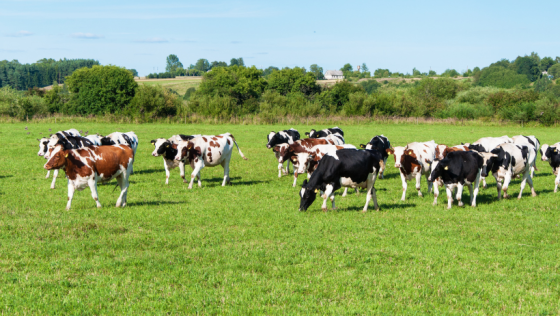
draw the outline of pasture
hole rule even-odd
[[[298,212],[300,188],[292,188],[292,175],[279,178],[273,153],[265,147],[267,133],[293,126],[302,134],[310,129],[329,126],[184,125],[156,124],[133,125],[115,124],[27,124],[0,124],[0,311],[5,314],[237,314],[517,314],[548,315],[560,313],[559,239],[560,227],[559,194],[553,194],[554,178],[548,163],[538,160],[534,183],[538,196],[532,199],[528,185],[522,199],[497,200],[495,179],[488,176],[489,188],[479,190],[478,207],[446,208],[446,196],[442,195],[437,206],[432,206],[433,195],[428,195],[425,178],[422,183],[423,198],[418,197],[413,182],[409,182],[406,202],[401,202],[401,180],[391,155],[384,179],[378,179],[375,185],[381,212],[360,213],[365,201],[365,190],[358,196],[350,190],[344,199],[337,190],[336,198],[338,210],[323,213],[318,199],[307,212]],[[49,134],[49,127],[54,132],[71,128],[105,135],[115,131],[135,131],[140,141],[128,196],[128,207],[114,208],[119,192],[113,181],[98,188],[102,209],[97,209],[88,189],[75,193],[71,211],[65,211],[67,188],[62,170],[54,190],[49,189],[51,178],[45,180],[44,159],[37,156],[38,146],[36,139]],[[217,134],[231,131],[248,161],[244,161],[234,150],[231,165],[232,186],[221,187],[223,168],[202,169],[202,187],[189,190],[180,178],[178,169],[173,169],[166,187],[162,157],[152,157],[151,139],[179,134]],[[394,124],[341,125],[347,142],[358,146],[378,134],[386,135],[395,147],[409,142],[434,140],[438,143],[453,145],[487,136],[536,135],[542,143],[552,144],[560,140],[558,129],[544,128]],[[520,180],[512,180],[509,193],[517,196]],[[300,186],[306,176],[301,175],[298,180]],[[192,170],[186,166],[187,179]]]
[[[180,78],[168,79],[148,79],[136,80],[137,84],[150,85],[160,85],[166,88],[172,89],[182,96],[184,95],[187,89],[193,87],[197,89],[201,82],[201,77],[195,77],[191,78],[185,77]]]

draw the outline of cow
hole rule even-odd
[[[342,145],[329,145],[318,145],[314,146],[308,150],[301,151],[297,153],[293,153],[290,158],[293,162],[294,166],[298,166],[296,170],[294,167],[294,173],[301,174],[308,172],[308,179],[309,179],[323,157],[328,154],[335,155],[336,150],[345,149],[356,149],[356,147],[352,145],[348,144]],[[346,187],[342,196],[347,196],[348,187]],[[356,192],[359,193],[358,188],[356,188]]]
[[[185,159],[194,160],[194,165],[190,183],[188,189],[192,189],[194,178],[198,175],[198,186],[201,187],[201,181],[200,172],[205,166],[214,167],[221,164],[224,169],[224,177],[222,187],[230,183],[229,172],[229,167],[234,143],[237,148],[238,152],[243,159],[247,160],[239,148],[232,134],[226,133],[218,135],[205,135],[194,138],[189,141],[179,141],[177,148],[177,154],[174,159],[178,161]]]
[[[340,143],[335,140],[337,139],[317,138],[307,138],[296,141],[292,144],[286,147],[275,147],[274,149],[282,159],[284,161],[287,159],[294,161],[291,158],[292,156],[302,152],[306,152],[316,145],[327,145],[325,144],[336,145]],[[294,178],[293,187],[296,187],[297,180],[298,174],[296,170],[300,167],[294,164]]]
[[[94,144],[92,145],[100,146],[102,145],[101,141],[102,137],[101,136],[97,134],[98,135],[88,135],[84,137],[86,138]]]
[[[534,135],[526,136],[522,135],[512,136],[513,144],[520,145],[524,145],[528,147],[535,152],[535,156],[536,156],[540,148],[540,142]],[[536,166],[536,157],[534,163],[531,167],[531,177],[534,177],[534,172],[538,170]]]
[[[451,147],[446,146],[448,145],[438,144],[436,147],[435,155],[435,159],[441,160],[445,158],[446,157],[448,153],[458,151],[469,151],[471,150],[467,147],[469,146],[462,145],[458,145]]]
[[[549,147],[560,148],[560,142],[558,142],[554,144],[549,146],[548,144],[543,144],[540,149],[541,157],[541,161],[548,161],[549,159],[549,158],[546,154],[547,151]]]
[[[550,166],[552,167],[553,174],[556,176],[555,180],[555,184],[554,193],[556,193],[558,189],[558,186],[560,182],[560,156],[558,151],[560,150],[560,143],[557,143],[552,146],[550,146],[543,144],[541,150],[545,150],[541,154],[542,159],[548,161]]]
[[[479,152],[489,152],[496,147],[501,144],[506,143],[513,143],[513,139],[506,135],[499,137],[487,137],[481,138],[473,143],[472,144],[468,143],[462,144],[466,146],[471,150]],[[483,188],[487,189],[486,177],[482,175]]]
[[[39,141],[39,149],[38,156],[46,157],[44,156],[48,154],[48,151],[50,139],[51,138],[46,138],[44,137],[40,139],[36,139]],[[80,134],[78,130],[74,129],[70,129],[65,131],[61,131],[57,132],[62,135],[75,136],[80,136]],[[54,189],[57,176],[58,176],[58,170],[54,170],[53,173],[53,181],[51,184],[51,188]],[[47,171],[46,180],[50,175],[50,171],[51,170]],[[53,136],[51,133],[51,137]]]
[[[151,141],[155,148],[153,152],[152,151],[152,156],[156,157],[161,156],[163,157],[164,166],[166,174],[166,179],[165,183],[167,186],[170,174],[170,170],[179,167],[180,171],[180,175],[184,183],[187,183],[185,176],[184,166],[186,161],[183,159],[179,161],[175,160],[175,156],[176,156],[178,152],[177,150],[178,142],[183,141],[188,141],[200,135],[184,135],[181,134],[173,136],[168,139],[163,138],[159,138]],[[194,169],[194,165],[190,166]]]
[[[383,135],[378,135],[374,137],[366,144],[360,144],[361,149],[373,149],[378,151],[383,155],[383,159],[379,176],[380,180],[384,178],[384,173],[386,166],[386,164],[388,157],[387,149],[391,148],[390,142],[387,137]]]
[[[445,184],[448,201],[448,209],[451,209],[453,198],[453,190],[457,188],[457,193],[456,197],[458,201],[458,206],[463,206],[462,197],[462,191],[465,184],[469,187],[471,206],[476,207],[476,197],[478,193],[480,177],[482,171],[483,159],[479,153],[472,151],[455,151],[449,153],[444,159],[438,160],[434,160],[431,166],[431,172],[428,181],[434,181],[439,178]],[[434,187],[434,205],[436,205],[439,192],[436,184]],[[473,182],[474,184],[474,194],[473,191]]]
[[[116,203],[116,207],[124,207],[127,202],[127,196],[129,184],[129,176],[132,170],[132,163],[134,159],[134,153],[132,149],[125,145],[103,146],[93,146],[76,149],[66,149],[61,145],[57,145],[53,150],[48,161],[43,167],[48,170],[57,169],[64,169],[68,182],[68,199],[66,210],[70,209],[72,200],[75,190],[81,191],[89,186],[92,196],[96,203],[98,208],[101,208],[97,192],[97,183],[109,181],[116,178],[121,189],[121,193]]]
[[[532,192],[533,197],[537,195],[534,189],[532,179],[530,176],[531,168],[536,158],[536,153],[528,148],[527,146],[508,143],[504,143],[493,149],[489,153],[483,152],[481,154],[484,160],[481,176],[486,177],[491,170],[497,184],[498,200],[502,198],[502,189],[504,198],[508,198],[507,192],[511,179],[518,175],[522,175],[521,187],[518,199],[522,198],[522,193],[526,183],[528,182]]]
[[[318,131],[314,130],[316,129],[311,129],[310,133],[309,131],[304,134],[310,138],[322,138],[332,134],[339,134],[340,136],[344,136],[344,132],[338,127],[332,127],[334,128],[329,128]]]
[[[123,144],[131,147],[135,156],[137,149],[139,140],[135,133],[131,131],[126,133],[116,132],[110,134],[102,138],[101,141],[102,145],[110,145]],[[132,166],[131,168],[132,171],[131,174],[135,173]]]
[[[298,131],[292,128],[288,130],[279,131],[278,133],[271,131],[267,137],[267,148],[270,149],[283,144],[292,144],[296,141],[300,139],[300,135]],[[289,174],[289,170],[290,160],[287,160],[287,165],[285,171],[283,169],[283,164],[285,160],[281,159],[277,151],[274,151],[276,158],[278,162],[278,177],[280,178],[282,175],[282,173]]]
[[[334,191],[343,186],[357,187],[365,182],[367,189],[366,203],[363,209],[363,213],[367,211],[370,200],[373,199],[374,203],[374,209],[379,210],[374,186],[380,166],[380,161],[383,159],[380,153],[374,150],[341,149],[336,151],[335,155],[328,155],[324,156],[319,165],[309,180],[305,179],[300,192],[300,211],[305,211],[309,208],[316,198],[317,192],[321,190],[321,195],[323,199],[322,210],[327,212],[327,199],[331,198],[332,210],[336,209],[334,195]]]
[[[420,197],[422,197],[421,188],[421,178],[423,174],[428,178],[431,170],[430,165],[435,158],[435,149],[437,145],[432,139],[432,141],[420,143],[416,142],[410,143],[405,147],[395,147],[386,150],[388,154],[395,156],[395,167],[399,168],[402,182],[403,191],[401,200],[405,201],[407,186],[407,181],[416,178],[416,188]],[[431,192],[433,183],[428,180],[428,193]]]

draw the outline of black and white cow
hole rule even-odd
[[[483,163],[483,158],[479,153],[472,151],[456,151],[448,153],[444,159],[440,160],[434,160],[431,166],[431,173],[427,181],[434,181],[439,178],[442,180],[446,188],[448,203],[448,209],[451,209],[453,198],[453,190],[457,188],[457,193],[456,197],[458,201],[458,206],[463,206],[462,197],[463,188],[465,184],[469,187],[471,206],[476,207],[476,198],[479,188],[479,184]],[[436,184],[434,187],[434,205],[437,205],[437,198],[439,193]],[[474,184],[474,194],[473,191],[473,182]]]
[[[299,210],[304,211],[309,208],[316,198],[317,192],[322,191],[321,195],[323,199],[322,210],[327,212],[327,199],[331,199],[333,209],[335,209],[334,191],[344,186],[353,187],[357,187],[366,181],[367,192],[366,203],[363,209],[363,213],[367,211],[370,200],[373,198],[375,210],[379,210],[374,186],[382,159],[381,154],[374,150],[343,149],[336,151],[336,156],[327,155],[322,158],[317,168],[313,173],[309,181],[305,180],[300,191],[300,205]]]
[[[499,137],[485,137],[478,140],[471,144],[465,143],[469,150],[473,150],[479,152],[489,152],[496,147],[501,144],[506,143],[513,143],[513,139],[506,135]],[[482,176],[483,188],[488,188],[485,180],[486,176]]]
[[[334,128],[329,128],[318,131],[314,130],[316,129],[311,129],[310,133],[309,131],[304,134],[310,138],[322,138],[332,134],[338,134],[342,136],[344,136],[344,132],[338,127],[332,127]]]
[[[499,201],[501,198],[501,193],[503,189],[505,199],[508,197],[507,192],[511,179],[518,175],[522,175],[522,180],[518,199],[522,198],[522,193],[527,181],[532,191],[532,197],[537,195],[534,189],[532,179],[530,176],[532,166],[536,157],[536,153],[528,148],[527,146],[504,143],[495,148],[488,153],[484,152],[480,153],[484,161],[481,176],[486,177],[491,170],[496,180]]]
[[[520,145],[524,145],[528,147],[532,150],[535,151],[535,159],[540,148],[540,142],[534,135],[526,136],[522,135],[512,136],[513,144]],[[534,173],[536,169],[538,172],[538,170],[536,166],[536,158],[535,161],[531,167],[531,177],[534,177]]]
[[[291,145],[296,141],[300,139],[300,135],[298,131],[292,128],[290,129],[277,132],[271,131],[267,136],[267,148],[270,149],[280,145],[285,144]],[[278,177],[280,178],[283,172],[285,175],[289,174],[289,170],[290,160],[287,160],[287,165],[285,171],[283,168],[283,164],[285,160],[280,156],[278,151],[274,151],[276,158],[278,162]]]
[[[557,143],[551,146],[546,145],[546,150],[543,143],[542,149],[546,151],[542,155],[542,159],[546,159],[551,167],[552,167],[553,173],[556,176],[555,181],[555,185],[554,192],[556,193],[558,189],[558,186],[560,182],[560,157],[559,153],[560,147],[560,143]]]
[[[51,144],[51,138],[55,138],[58,139],[58,136],[55,134],[51,134],[50,138],[45,138],[37,139],[39,142],[39,149],[38,156],[42,156],[46,159],[48,158],[49,148],[49,143],[53,149],[57,141],[53,141]],[[61,137],[72,136],[80,136],[79,130],[75,129],[70,129],[65,131],[60,131],[57,133],[63,136]],[[53,180],[51,184],[51,188],[54,189],[55,187],[56,179],[58,175],[58,169],[53,170]],[[50,170],[48,170],[45,178],[47,179],[50,175]]]
[[[102,138],[103,137],[97,134],[95,135],[88,135],[84,137],[91,141],[94,145],[99,146],[103,145],[102,144],[101,142]]]
[[[387,149],[391,148],[391,144],[387,137],[383,135],[377,135],[370,140],[367,144],[360,144],[361,149],[373,149],[378,151],[382,154],[383,158],[382,164],[379,172],[379,176],[382,180],[384,177],[384,172],[386,167],[386,163],[388,158],[388,154]]]
[[[116,132],[110,134],[102,138],[101,141],[102,145],[113,145],[122,144],[127,145],[132,148],[135,156],[138,145],[138,138],[135,133],[131,131],[126,133]],[[132,170],[131,174],[133,174],[133,167],[131,164],[131,170]]]
[[[540,147],[541,159],[543,161],[548,161],[549,159],[549,158],[546,154],[547,151],[549,147],[554,147],[558,149],[560,148],[560,142],[558,142],[554,144],[549,146],[548,144],[542,144],[541,149]]]
[[[188,141],[201,135],[186,135],[180,134],[172,136],[168,139],[160,138],[150,141],[155,147],[154,151],[152,152],[152,156],[156,157],[160,156],[163,157],[164,166],[166,174],[166,179],[165,184],[168,184],[170,174],[170,170],[179,167],[180,171],[180,175],[184,183],[186,183],[184,166],[187,161],[186,157],[180,160],[174,160],[178,152],[177,150],[177,146],[180,141]],[[194,164],[190,161],[191,166],[194,170]]]

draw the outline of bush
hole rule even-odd
[[[512,70],[498,66],[494,66],[492,67],[487,67],[475,75],[475,80],[476,84],[484,87],[491,86],[500,88],[504,88],[525,87],[529,85],[530,81],[525,74],[519,74]]]
[[[501,108],[499,112],[500,117],[504,119],[512,120],[517,121],[524,121],[526,122],[535,119],[535,113],[536,107],[535,103],[519,103],[512,106],[506,107]]]
[[[92,114],[119,113],[130,103],[133,98],[138,87],[130,71],[124,68],[113,66],[94,66],[91,68],[82,68],[77,70],[65,80],[71,95],[70,101],[65,106],[63,111],[68,114],[79,114],[83,115]]]
[[[556,79],[560,79],[560,63],[557,63],[549,68],[547,72],[548,72],[548,74],[553,76],[555,80]]]
[[[214,68],[209,72],[205,73],[202,81],[199,87],[194,94],[195,98],[204,97],[225,97],[216,99],[218,103],[223,105],[230,102],[229,100],[233,100],[239,105],[243,104],[246,100],[251,98],[258,99],[264,91],[267,84],[266,80],[262,76],[262,71],[253,66],[249,68],[235,65],[230,67],[218,67]],[[203,103],[209,102],[207,98]]]
[[[176,115],[182,103],[177,94],[170,89],[166,89],[159,85],[140,85],[135,95],[130,104],[124,109],[123,113],[131,117],[137,118],[143,121],[148,121],[153,119]]]
[[[194,93],[197,90],[193,87],[191,87],[187,89],[183,97],[183,99],[188,101]]]
[[[375,80],[367,80],[365,81],[361,81],[360,84],[367,94],[371,94],[377,91],[377,89],[382,85]]]
[[[512,107],[513,106],[522,103],[535,102],[539,97],[538,93],[530,90],[524,91],[518,91],[520,90],[511,92],[501,91],[492,94],[487,98],[486,103],[490,105],[495,109],[498,110],[502,108]]]
[[[499,92],[499,89],[494,87],[473,87],[471,89],[459,92],[454,100],[458,103],[483,104],[490,95],[494,93]]]
[[[471,119],[477,119],[483,117],[490,117],[494,115],[494,111],[492,107],[488,105],[482,104],[461,103],[457,102],[451,102],[446,109],[438,111],[433,117],[444,118]]]
[[[320,92],[321,88],[316,84],[316,75],[310,72],[308,73],[302,68],[296,67],[291,69],[287,68],[272,72],[268,77],[268,82],[267,89],[276,91],[282,95],[286,95],[289,93],[294,93],[299,92],[309,96]]]
[[[536,101],[536,116],[540,123],[547,126],[554,124],[557,119],[560,112],[558,108],[560,104],[556,104],[551,101],[552,100],[545,99]]]
[[[9,86],[7,86],[0,89],[0,115],[7,115],[11,117],[15,117],[21,120],[30,119],[38,115],[44,115],[48,114],[48,107],[43,98],[35,95],[29,96],[24,96],[23,93],[17,91]]]
[[[454,98],[459,90],[459,87],[455,80],[446,78],[434,79],[428,77],[421,80],[417,85],[412,92],[418,103],[417,115],[423,115],[425,114],[429,116],[434,112],[445,108],[445,100]]]
[[[198,97],[190,101],[188,106],[189,112],[196,113],[208,117],[223,118],[225,119],[230,118],[234,115],[237,108],[237,100],[231,97],[227,96],[218,96],[220,95],[212,96],[207,95],[200,97]]]

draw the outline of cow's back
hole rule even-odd
[[[94,168],[98,175],[102,175],[105,180],[112,177],[123,169],[128,169],[129,164],[133,163],[134,157],[134,151],[127,145],[119,144],[121,145],[103,146],[91,146],[90,148],[93,154],[94,163],[93,161]]]
[[[361,183],[366,181],[369,173],[373,172],[373,168],[380,169],[379,161],[382,160],[381,154],[376,151],[368,150],[346,149],[336,150],[336,158],[330,155],[326,155],[323,159],[335,160],[331,164],[337,166],[337,174],[342,177],[350,178],[354,183]],[[321,161],[318,168],[321,168],[323,161]]]

